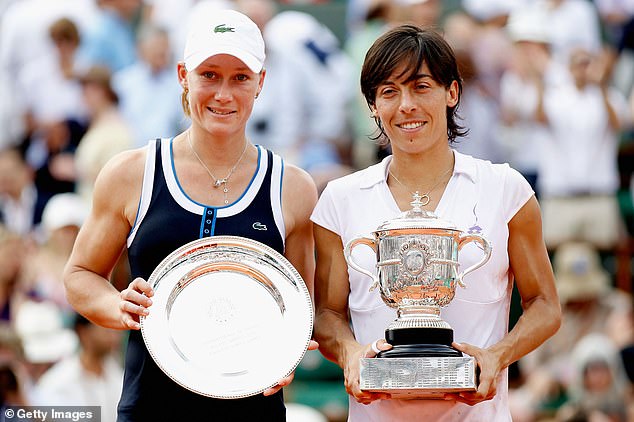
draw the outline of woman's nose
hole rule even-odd
[[[218,89],[215,94],[215,99],[221,101],[225,100],[226,101],[230,99],[231,97],[231,89],[228,83],[229,82],[224,81],[223,82],[219,84]]]
[[[401,95],[399,107],[400,111],[407,113],[412,112],[416,107],[414,99],[414,96],[410,93],[406,91],[403,91]]]

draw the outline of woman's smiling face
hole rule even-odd
[[[458,84],[454,81],[447,89],[433,79],[427,66],[424,62],[419,71],[414,75],[410,77],[411,72],[407,69],[405,64],[395,69],[389,78],[379,85],[377,90],[373,112],[380,120],[383,128],[391,143],[393,148],[402,149],[407,152],[416,153],[426,150],[440,142],[446,144],[448,140],[447,129],[447,108],[455,106],[458,100]]]
[[[259,74],[253,72],[239,59],[231,55],[221,54],[210,57],[190,72],[185,71],[183,66],[178,68],[181,75],[181,82],[189,89],[189,100],[191,119],[209,132],[227,136],[244,130],[253,107],[254,99],[261,89],[265,74],[264,70]]]

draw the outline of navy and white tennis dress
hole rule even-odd
[[[174,167],[172,139],[150,141],[145,168],[142,193],[137,219],[127,241],[132,278],[141,277],[147,280],[152,272],[167,255],[188,242],[211,235],[236,235],[259,241],[283,254],[285,234],[281,205],[281,183],[283,172],[283,160],[278,156],[258,145],[258,167],[245,192],[236,202],[222,207],[207,206],[190,199],[180,186]],[[195,420],[224,421],[265,420],[278,421],[286,419],[282,391],[267,397],[260,395],[239,399],[214,399],[191,392],[171,380],[155,363],[145,347],[140,331],[131,331],[126,354],[123,391],[118,409],[119,421],[191,421]]]

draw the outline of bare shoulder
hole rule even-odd
[[[284,191],[297,193],[302,192],[309,194],[306,190],[313,191],[316,197],[317,195],[317,189],[313,178],[304,170],[292,164],[286,163],[284,168],[283,187]]]
[[[119,153],[109,160],[99,174],[95,183],[93,202],[94,208],[116,208],[122,211],[128,220],[134,221],[137,206],[141,194],[145,164],[147,152],[147,147],[137,149],[129,150]]]
[[[282,187],[282,202],[286,221],[308,220],[317,201],[318,195],[317,189],[314,181],[310,175],[304,170],[292,164],[285,165]]]

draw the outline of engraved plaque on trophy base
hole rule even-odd
[[[476,362],[474,357],[422,357],[400,358],[360,358],[360,389],[368,391],[390,393],[394,399],[442,399],[445,393],[463,391],[475,391],[477,387]]]

